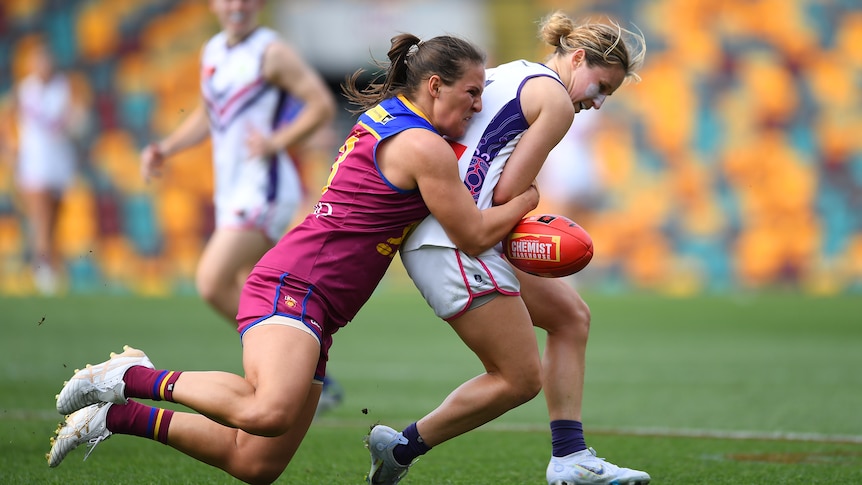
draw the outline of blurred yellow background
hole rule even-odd
[[[597,249],[592,264],[577,277],[585,288],[608,291],[646,290],[676,295],[781,288],[817,294],[862,293],[862,5],[856,0],[620,0],[588,1],[514,0],[471,2],[469,16],[460,15],[462,1],[320,1],[270,2],[264,24],[277,28],[324,73],[333,90],[355,68],[367,66],[370,51],[385,52],[389,45],[371,45],[409,28],[397,20],[408,18],[434,24],[428,34],[461,33],[487,48],[492,64],[519,58],[541,61],[547,53],[536,36],[537,20],[558,7],[576,18],[607,16],[644,33],[648,48],[641,82],[624,86],[596,113],[578,114],[569,147],[556,154],[553,171],[541,210],[567,214],[591,232]],[[61,68],[72,77],[76,100],[89,108],[91,119],[79,143],[81,170],[63,205],[57,241],[66,264],[66,291],[74,293],[132,293],[152,295],[194,291],[193,270],[212,225],[210,153],[207,144],[171,159],[165,178],[145,185],[138,172],[138,154],[143,146],[174,129],[199,100],[198,53],[204,42],[219,30],[205,0],[79,0],[6,0],[0,8],[0,92],[7,93],[22,75],[28,50],[38,36],[48,41]],[[26,228],[14,187],[14,153],[2,152],[0,163],[0,294],[31,294]],[[343,109],[329,136],[310,144],[303,157],[310,199],[315,195],[353,118]],[[379,19],[372,34],[349,14],[355,8]],[[362,53],[337,62],[323,53],[343,54],[348,44]],[[357,31],[335,27],[341,22],[357,24]],[[446,19],[462,20],[451,33]]]

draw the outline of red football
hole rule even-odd
[[[526,217],[514,228],[505,241],[505,252],[508,259],[516,268],[531,274],[544,277],[561,277],[573,274],[587,266],[593,255],[593,243],[589,234],[580,226],[564,216],[546,214]]]

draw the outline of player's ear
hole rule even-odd
[[[585,61],[586,54],[584,49],[580,48],[572,52],[571,61],[572,69],[575,69],[582,64],[581,63]]]
[[[442,82],[440,77],[435,74],[430,77],[427,84],[430,95],[434,98],[439,97],[439,93]]]

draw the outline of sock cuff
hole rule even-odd
[[[137,436],[147,438],[167,444],[168,431],[174,412],[173,410],[158,408],[145,405],[130,399],[127,404],[112,404],[106,415],[106,428],[113,433]]]
[[[160,400],[173,401],[172,395],[173,393],[175,383],[182,373],[179,371],[172,371],[164,370],[159,372],[158,376],[156,378],[152,388],[153,399]]]
[[[393,450],[393,456],[398,463],[406,465],[411,463],[416,458],[427,453],[431,449],[420,436],[415,422],[406,427],[401,434],[408,440],[407,444],[401,445],[397,445]]]
[[[586,449],[586,445],[583,432],[583,426],[580,421],[570,420],[555,420],[550,423],[552,443],[552,454],[556,457],[562,457]]]
[[[568,430],[583,431],[583,426],[582,422],[574,420],[555,420],[550,422],[550,427],[552,431],[557,429],[564,430]]]

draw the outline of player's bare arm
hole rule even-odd
[[[535,77],[526,82],[521,92],[521,105],[526,118],[530,125],[523,135],[509,159],[494,190],[494,203],[498,204],[510,200],[514,195],[522,193],[536,178],[550,151],[559,143],[571,125],[574,115],[574,107],[564,87],[557,81],[549,77]]]
[[[150,178],[160,176],[162,167],[166,158],[202,142],[209,136],[209,123],[203,105],[199,104],[190,114],[172,133],[162,140],[145,147],[141,154],[141,175],[146,180],[150,180]]]
[[[168,136],[157,144],[162,155],[167,157],[199,144],[209,137],[209,121],[203,103],[200,103],[178,127]]]
[[[333,95],[321,77],[299,54],[295,49],[283,42],[274,42],[267,48],[262,66],[264,78],[269,82],[285,90],[291,95],[301,100],[304,106],[295,119],[285,126],[273,133],[263,156],[297,145],[305,140],[319,128],[332,120],[335,114],[336,105]]]
[[[385,176],[392,182],[410,183],[406,187],[418,187],[428,208],[441,224],[454,244],[467,254],[477,255],[501,241],[521,218],[538,205],[538,191],[530,189],[516,197],[509,203],[483,211],[479,210],[459,176],[455,155],[450,146],[439,136],[424,130],[408,130],[411,136],[397,136],[378,151],[378,160]]]

